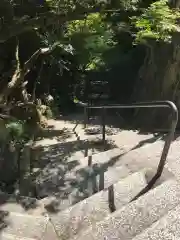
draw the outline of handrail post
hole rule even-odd
[[[105,124],[106,112],[104,107],[102,107],[102,139],[104,147],[105,147],[106,138],[105,137]]]
[[[84,107],[84,128],[86,128],[88,121],[88,109],[85,105]]]

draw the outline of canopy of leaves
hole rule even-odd
[[[87,15],[86,19],[73,21],[67,24],[67,31],[65,37],[72,45],[75,50],[76,57],[81,69],[88,70],[98,69],[99,67],[103,65],[102,54],[109,49],[114,46],[115,43],[113,39],[114,35],[110,24],[105,21],[105,15],[99,13],[95,13]]]
[[[169,42],[171,40],[173,33],[179,31],[178,25],[179,15],[178,11],[169,7],[168,1],[164,0],[153,1],[129,0],[101,1],[103,0],[53,0],[25,1],[16,0],[10,1],[2,0],[0,11],[1,16],[0,35],[0,41],[3,47],[0,50],[3,56],[5,49],[9,51],[7,59],[0,62],[0,71],[0,75],[3,80],[3,85],[11,79],[14,67],[12,60],[14,61],[15,40],[14,36],[19,39],[20,45],[20,61],[22,66],[27,59],[39,48],[49,48],[51,53],[37,58],[35,64],[29,69],[24,81],[28,80],[27,91],[31,94],[36,87],[36,97],[47,92],[54,94],[57,99],[70,98],[73,90],[73,86],[78,84],[90,71],[109,72],[108,82],[113,82],[112,78],[109,74],[120,75],[120,69],[128,69],[131,64],[136,65],[137,61],[133,61],[134,55],[136,50],[132,44],[134,35],[137,46],[141,42],[148,44],[150,39]],[[120,85],[126,82],[118,79]],[[28,42],[32,42],[27,49]],[[141,53],[138,51],[137,59]],[[123,70],[123,79],[125,74]],[[8,40],[12,40],[11,44]]]
[[[147,9],[143,9],[143,13],[140,16],[136,17],[132,17],[132,21],[135,25],[138,30],[136,34],[136,43],[140,42],[147,43],[148,39],[154,39],[158,41],[161,41],[170,42],[172,37],[173,32],[180,32],[180,29],[178,24],[177,23],[180,17],[180,14],[178,10],[170,8],[168,4],[169,0],[158,0],[160,1],[156,1],[150,5]]]

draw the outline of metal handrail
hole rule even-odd
[[[178,120],[178,110],[176,106],[173,102],[169,101],[156,101],[152,102],[142,102],[130,104],[117,105],[93,106],[89,106],[88,104],[84,103],[79,103],[80,105],[84,107],[84,118],[85,116],[84,123],[85,128],[88,120],[88,109],[101,109],[102,111],[102,136],[104,144],[105,142],[105,110],[108,109],[120,109],[139,108],[170,108],[172,116],[170,128],[165,141],[160,160],[157,169],[156,173],[152,178],[147,185],[132,201],[136,199],[140,196],[145,193],[150,189],[151,189],[158,179],[161,177],[166,161],[170,146],[173,139]]]

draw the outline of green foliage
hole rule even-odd
[[[136,43],[147,43],[149,39],[153,39],[159,41],[171,42],[172,34],[174,32],[179,32],[180,30],[179,26],[177,25],[177,21],[180,17],[180,13],[176,10],[170,8],[168,4],[168,0],[160,0],[151,4],[148,8],[143,11],[143,14],[138,17],[134,17],[133,16],[132,21],[135,25],[138,30],[136,34]]]
[[[113,46],[115,43],[113,39],[113,32],[109,23],[105,22],[105,15],[98,13],[92,13],[94,14],[89,14],[86,18],[82,20],[78,20],[70,22],[67,26],[67,30],[66,37],[71,43],[76,51],[76,55],[81,68],[88,70],[92,70],[97,69],[103,65],[102,54]]]
[[[167,1],[163,0],[154,1],[130,0],[99,1],[87,0],[47,0],[42,4],[37,5],[36,1],[26,1],[12,0],[9,8],[15,10],[15,3],[18,3],[18,13],[14,11],[13,21],[18,23],[27,20],[24,24],[26,27],[24,31],[28,32],[31,28],[39,41],[37,45],[27,54],[27,45],[29,40],[34,45],[31,37],[27,39],[26,44],[22,39],[20,49],[22,66],[25,61],[40,47],[47,47],[55,50],[48,55],[37,58],[37,62],[26,77],[28,82],[27,88],[27,92],[31,94],[35,85],[36,89],[35,93],[38,98],[46,92],[51,93],[53,97],[58,96],[58,106],[65,105],[64,102],[72,101],[72,97],[77,86],[81,85],[83,90],[79,90],[83,94],[85,82],[87,78],[100,78],[96,80],[105,79],[112,83],[117,78],[116,83],[111,84],[113,88],[117,88],[116,84],[123,90],[122,86],[126,80],[128,73],[132,72],[132,68],[139,69],[139,62],[136,66],[137,59],[133,51],[131,29],[135,30],[136,39],[136,43],[143,42],[148,44],[149,39],[160,41],[170,41],[173,32],[179,30],[176,22],[179,17],[179,13],[168,6]],[[14,56],[14,51],[8,55],[10,59],[5,63],[4,72],[9,71],[8,66]],[[34,20],[39,19],[44,14],[45,18],[37,24]],[[46,116],[52,117],[52,115],[49,109]],[[28,22],[34,22],[33,27],[28,25]],[[42,64],[42,71],[38,70]],[[131,73],[130,79],[135,77]],[[31,2],[31,4],[27,6],[27,2]],[[98,71],[101,74],[93,74]],[[144,8],[142,13],[140,7]],[[135,15],[139,17],[130,18]],[[22,61],[21,56],[24,55]],[[7,1],[3,0],[4,4]]]
[[[75,104],[79,103],[79,101],[77,97],[75,96],[73,100],[73,101]]]
[[[14,122],[10,122],[6,124],[6,127],[8,131],[10,139],[14,141],[20,141],[24,139],[25,135],[25,133],[24,122],[20,121],[12,121]]]

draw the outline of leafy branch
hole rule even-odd
[[[131,18],[132,21],[138,30],[135,41],[137,43],[147,43],[149,39],[153,39],[157,41],[171,42],[172,36],[174,32],[180,32],[180,28],[177,23],[177,22],[180,18],[180,14],[177,10],[170,8],[168,4],[168,0],[160,0],[151,4],[147,9],[143,10],[143,14],[138,17],[135,17]]]

